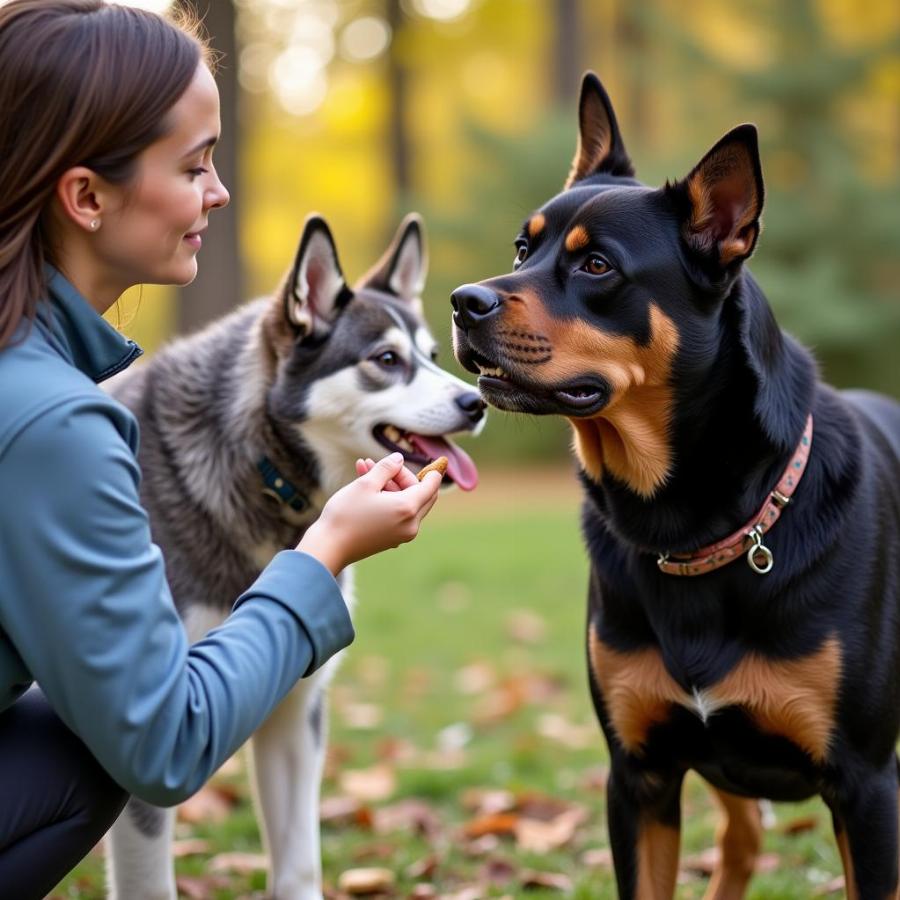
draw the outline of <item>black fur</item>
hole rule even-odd
[[[669,374],[671,421],[661,430],[672,458],[650,490],[608,471],[580,473],[584,489],[583,530],[591,562],[588,638],[628,660],[647,652],[659,654],[667,677],[689,698],[714,688],[748,660],[762,661],[765,671],[812,658],[835,640],[839,662],[830,685],[823,677],[821,719],[831,726],[824,754],[799,746],[803,733],[762,723],[749,702],[727,702],[707,716],[674,701],[652,721],[636,747],[614,726],[608,687],[589,663],[591,694],[610,748],[609,825],[620,894],[632,898],[638,890],[638,841],[647,822],[678,828],[678,794],[684,773],[693,768],[722,792],[789,801],[821,793],[849,844],[860,898],[895,896],[898,871],[898,767],[895,751],[900,723],[900,409],[894,401],[861,392],[838,392],[820,381],[812,356],[779,328],[760,288],[743,266],[759,235],[763,185],[754,127],[741,126],[722,139],[684,180],[655,190],[636,183],[608,98],[593,75],[585,78],[580,108],[583,153],[586,104],[606,115],[606,157],[576,159],[567,189],[540,208],[540,225],[521,231],[516,271],[454,291],[454,348],[460,363],[474,372],[501,366],[505,375],[479,379],[485,399],[507,410],[603,419],[617,395],[600,358],[594,369],[549,379],[538,364],[508,350],[509,316],[528,341],[527,317],[554,328],[557,355],[574,327],[651,346],[653,309],[673,323],[678,339]],[[659,553],[690,553],[749,524],[792,456],[811,412],[815,428],[808,467],[791,502],[765,539],[776,561],[770,575],[757,575],[742,559],[698,577],[676,577],[658,570]],[[585,226],[591,243],[572,250],[563,243],[575,225]],[[597,254],[612,267],[599,276],[585,268]],[[833,715],[825,707],[832,687],[836,697]],[[710,197],[709,216],[695,200]],[[770,685],[791,697],[783,679]]]

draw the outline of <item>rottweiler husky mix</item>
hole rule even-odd
[[[427,263],[419,217],[409,216],[382,259],[352,290],[344,282],[330,230],[320,217],[307,220],[291,272],[273,296],[249,303],[201,332],[170,345],[147,364],[113,382],[112,392],[135,412],[141,427],[142,499],[148,511],[154,540],[162,547],[174,598],[192,641],[223,620],[233,602],[278,550],[294,546],[332,492],[355,477],[354,460],[401,449],[410,467],[417,470],[441,454],[449,458],[446,480],[470,490],[478,479],[472,460],[446,436],[481,429],[485,405],[475,390],[435,364],[436,345],[423,318],[420,297]],[[270,866],[269,893],[293,900],[322,897],[318,821],[319,784],[324,756],[323,690],[334,667],[334,662],[300,682],[252,738],[255,786]],[[177,897],[170,857],[173,814],[132,800],[111,832],[111,890],[122,900]],[[349,601],[352,584],[347,571],[341,584]]]
[[[874,394],[837,392],[819,381],[811,355],[780,330],[759,287],[743,266],[759,238],[763,188],[755,127],[744,124],[725,135],[683,180],[654,190],[635,181],[608,96],[590,72],[580,92],[580,142],[566,188],[527,219],[517,239],[513,273],[458,288],[452,296],[455,352],[492,405],[509,411],[563,415],[571,421],[585,495],[583,527],[591,564],[586,644],[592,698],[611,753],[607,816],[618,887],[622,898],[671,898],[678,870],[680,785],[689,768],[711,784],[727,817],[719,834],[720,860],[707,897],[741,897],[761,843],[758,797],[792,801],[820,793],[831,810],[850,897],[894,898],[898,882],[898,762],[895,749],[900,721],[900,478],[900,407]]]

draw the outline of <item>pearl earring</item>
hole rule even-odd
[[[99,220],[95,219],[90,222],[90,227],[92,230],[96,230],[98,228],[100,224]]]

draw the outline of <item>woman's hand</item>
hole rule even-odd
[[[320,516],[307,530],[296,549],[314,556],[336,575],[347,565],[386,549],[396,547],[415,538],[422,520],[436,502],[442,478],[439,472],[428,473],[421,483],[403,464],[403,454],[394,453],[375,463],[371,460],[357,460],[356,467],[359,477],[334,494],[325,505]]]

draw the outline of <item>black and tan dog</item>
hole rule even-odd
[[[585,494],[583,525],[591,562],[587,643],[591,692],[612,755],[607,817],[621,897],[671,898],[678,868],[680,790],[686,770],[694,769],[713,786],[728,817],[720,833],[721,857],[708,897],[742,897],[761,841],[758,797],[792,801],[819,793],[830,807],[851,898],[895,898],[898,882],[898,764],[895,749],[900,723],[900,465],[900,407],[878,395],[837,392],[819,381],[811,355],[780,330],[760,289],[743,266],[759,237],[763,187],[755,127],[744,124],[724,136],[683,180],[656,190],[636,182],[608,97],[596,77],[588,73],[581,89],[579,147],[565,189],[525,221],[512,272],[453,292],[455,352],[491,404],[510,411],[562,415],[571,420]]]

